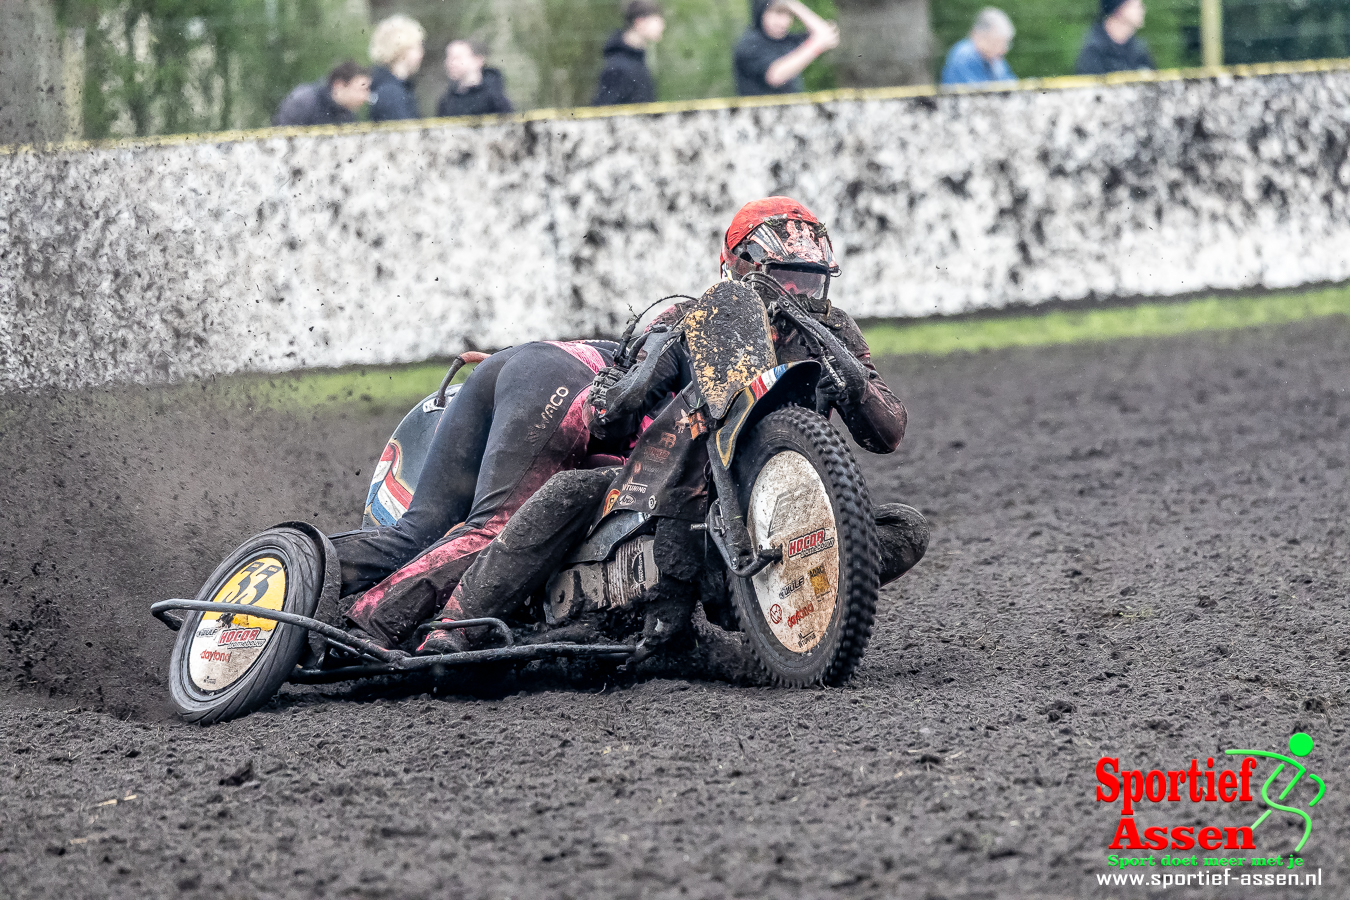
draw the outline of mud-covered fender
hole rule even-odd
[[[814,409],[817,382],[820,378],[821,366],[816,360],[804,360],[780,365],[762,373],[739,392],[729,407],[723,423],[713,435],[713,448],[724,466],[730,466],[739,436],[776,408],[792,404]]]
[[[396,523],[409,507],[430,447],[444,412],[462,387],[462,383],[447,387],[443,406],[438,392],[429,396],[414,406],[395,429],[374,469],[363,514],[362,528],[368,530]]]

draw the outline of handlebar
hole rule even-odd
[[[452,362],[439,387],[436,398],[436,406],[443,410],[446,404],[446,393],[455,375],[465,364],[476,365],[486,360],[491,354],[478,351],[465,351],[457,356]]]

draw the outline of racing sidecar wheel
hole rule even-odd
[[[307,632],[303,628],[254,616],[193,611],[186,616],[170,657],[170,700],[185,720],[203,725],[245,716],[268,702],[290,675],[307,648]],[[248,540],[220,564],[195,599],[266,608],[312,617],[323,587],[322,554],[312,538],[297,529],[283,527],[270,529]]]
[[[781,548],[782,558],[751,578],[730,577],[735,609],[754,656],[775,682],[785,686],[840,685],[849,680],[863,656],[870,637],[879,586],[879,547],[866,484],[848,446],[826,419],[801,407],[787,407],[769,414],[742,440],[733,469],[750,534],[757,549]]]

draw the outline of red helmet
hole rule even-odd
[[[814,312],[822,314],[828,312],[828,280],[840,272],[825,226],[801,203],[786,197],[771,197],[748,203],[738,211],[726,233],[720,259],[723,277],[739,281],[753,271],[770,275]]]

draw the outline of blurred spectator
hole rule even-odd
[[[376,122],[418,118],[419,116],[411,78],[419,69],[423,60],[425,31],[419,23],[405,15],[394,15],[380,22],[372,35],[369,52],[373,65],[371,69],[371,119]]]
[[[941,77],[942,85],[952,85],[1015,80],[1015,76],[1005,60],[1015,33],[1013,23],[1003,11],[993,7],[986,7],[979,12],[968,37],[955,44],[948,53]]]
[[[648,45],[660,41],[665,27],[665,21],[659,6],[650,0],[630,0],[625,9],[625,28],[615,32],[604,47],[604,67],[600,75],[598,88],[592,104],[596,106],[653,102],[656,98],[655,83],[645,61],[645,50]]]
[[[276,126],[303,126],[348,124],[356,121],[355,114],[368,100],[370,95],[371,79],[367,70],[349,59],[335,66],[325,79],[298,86],[283,100],[271,123]]]
[[[497,69],[485,66],[487,53],[486,47],[478,41],[455,40],[446,47],[445,68],[451,82],[437,104],[437,115],[442,117],[471,116],[513,112],[513,107],[504,92],[504,79]]]
[[[801,74],[806,67],[823,53],[838,46],[840,33],[836,24],[826,21],[796,0],[751,0],[751,23],[737,43],[734,53],[734,70],[738,95],[745,96],[796,93],[805,90]],[[789,33],[794,17],[805,25],[807,33]]]
[[[1154,62],[1145,43],[1135,35],[1143,26],[1145,17],[1144,0],[1101,0],[1101,19],[1088,31],[1075,66],[1075,74],[1086,75],[1104,74],[1112,72],[1155,68]]]

